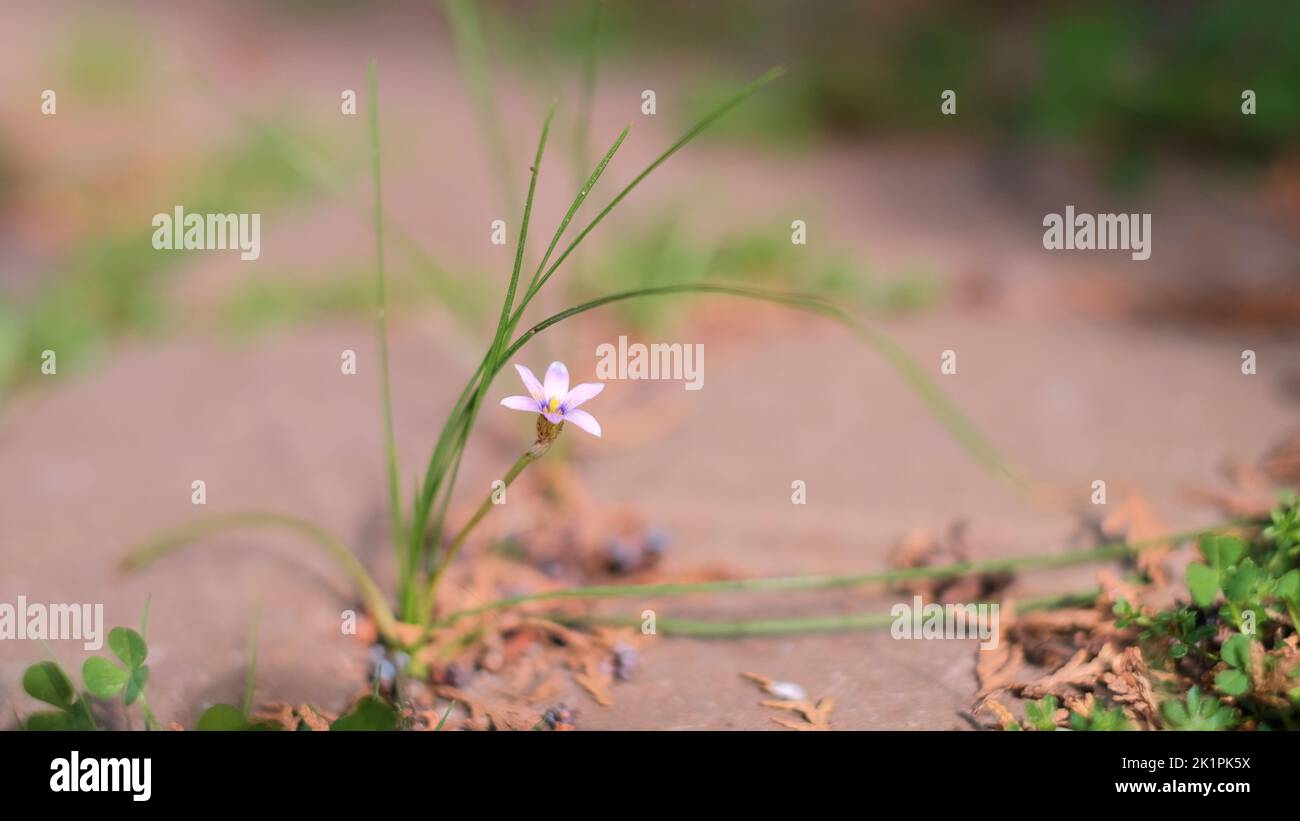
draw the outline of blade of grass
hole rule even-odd
[[[494,361],[505,341],[507,325],[513,305],[523,261],[538,177],[550,129],[556,110],[556,102],[552,101],[547,112],[531,169],[530,180],[522,217],[514,262],[497,329],[497,338],[494,343],[493,354],[489,361]]]
[[[582,186],[558,226],[530,282],[526,293],[535,293],[538,281],[555,248],[570,224],[577,211],[585,201],[628,135],[632,125],[628,124],[620,133],[611,147],[605,154]],[[509,328],[513,330],[513,323]]]
[[[435,728],[435,731],[441,731],[449,718],[455,706],[454,702],[448,706],[448,707],[442,716],[439,722]]]
[[[1246,524],[1249,520],[1232,520],[1209,526],[1134,542],[1113,542],[1084,550],[972,561],[844,575],[821,575],[720,580],[707,582],[588,586],[555,590],[509,597],[452,613],[435,621],[434,627],[447,627],[465,618],[536,602],[630,598],[658,598],[709,593],[744,593],[818,590],[854,588],[872,584],[891,584],[922,579],[944,579],[976,574],[1052,569],[1117,559],[1164,544],[1187,542],[1206,534]]]
[[[495,339],[493,347],[462,392],[455,411],[446,423],[430,457],[419,505],[412,517],[412,549],[416,549],[415,539],[423,539],[435,498],[441,493],[443,501],[438,510],[445,512],[456,483],[445,481],[447,465],[459,465],[459,452],[467,438],[483,396],[508,356],[499,356]],[[693,126],[615,196],[540,278],[535,274],[506,328],[506,339],[513,333],[528,304],[559,266],[581,242],[642,180],[724,114],[784,73],[786,69],[776,66],[737,93]],[[542,270],[572,217],[589,194],[627,134],[625,129],[588,179],[588,185],[580,190],[556,232],[538,270]],[[416,600],[403,605],[403,613],[420,605]],[[435,539],[441,534],[441,526],[434,526]],[[525,221],[530,208],[525,203]],[[535,175],[539,163],[534,161],[533,168]]]
[[[605,171],[608,165],[625,140],[632,126],[628,125],[623,130],[581,187],[558,226],[530,282],[530,289],[537,280],[558,243],[575,215]],[[444,485],[448,490],[442,497],[438,512],[434,518],[433,533],[439,534],[451,496],[450,491],[455,486],[465,439],[468,435],[468,426],[462,424],[452,460],[449,480]],[[491,355],[490,351],[462,394],[444,432],[451,430],[451,421],[457,421],[460,405],[465,402],[481,376]],[[486,385],[478,384],[479,391],[486,390]],[[507,330],[507,337],[514,327],[513,322]],[[435,447],[435,457],[438,451]]]
[[[472,391],[468,385],[462,397],[468,396],[464,408],[449,421],[460,425],[446,427],[431,457],[430,468],[426,475],[420,502],[414,513],[410,537],[409,566],[413,577],[424,556],[424,537],[437,493],[442,492],[449,499],[451,486],[442,487],[443,467],[453,461],[459,464],[459,452],[463,449],[485,393],[483,389]],[[483,374],[495,374],[499,369],[500,352],[508,340],[508,325],[521,271],[539,172],[556,106],[553,101],[548,110],[537,146],[521,223],[515,258],[492,346],[471,385]],[[425,608],[416,585],[410,585],[403,599],[402,612],[406,618],[417,618],[417,611]],[[448,431],[462,431],[456,439],[447,438]],[[444,443],[454,443],[455,451],[448,452]],[[442,524],[438,521],[434,530],[435,534],[440,534]],[[440,514],[447,508],[445,501],[439,508]]]
[[[825,316],[838,322],[882,355],[896,370],[976,462],[1020,493],[1027,489],[1027,482],[1019,476],[961,413],[897,342],[883,332],[865,325],[840,309],[814,296],[779,292],[749,287],[709,283],[683,283],[638,289],[610,294],[570,308],[548,317],[521,334],[505,352],[502,361],[508,361],[536,334],[572,316],[619,301],[644,297],[689,293],[721,294],[775,303]]]
[[[1056,555],[957,563],[947,565],[835,576],[804,576],[722,580],[709,582],[589,586],[556,590],[510,597],[453,613],[436,621],[436,627],[448,626],[464,618],[532,603],[545,601],[644,598],[648,599],[700,594],[782,592],[854,588],[872,584],[891,584],[920,579],[951,578],[972,574],[1063,567],[1121,558],[1131,550],[1127,544],[1114,544],[1088,550]]]
[[[412,575],[409,571],[410,562],[405,555],[406,543],[403,527],[399,464],[395,441],[391,395],[386,304],[386,288],[384,262],[384,225],[380,142],[378,116],[377,61],[372,59],[368,65],[369,117],[374,205],[376,316],[376,330],[378,341],[385,458],[389,500],[391,534],[399,576],[398,581],[399,597],[403,596],[412,583]]]
[[[147,631],[149,612],[151,604],[151,595],[146,595],[145,602],[142,613],[140,634],[142,638],[147,638]]]
[[[435,501],[441,493],[440,516],[445,511],[454,488],[454,481],[446,482],[448,468],[459,463],[459,455],[468,437],[484,394],[508,357],[500,356],[495,339],[494,344],[464,389],[440,435],[429,461],[421,488],[420,500],[414,509],[410,534],[412,553],[422,548]],[[503,341],[512,335],[528,303],[549,277],[595,226],[648,175],[715,120],[784,72],[783,67],[776,67],[755,80],[696,124],[621,191],[568,247],[560,259],[550,266],[542,277],[534,276],[517,309],[510,318]],[[590,185],[580,192],[556,236],[555,242],[591,189]],[[410,596],[402,605],[402,613],[408,615],[425,604]],[[622,140],[621,136],[589,180],[593,184]],[[438,525],[431,529],[435,539],[440,539],[442,527]],[[534,163],[535,174],[540,160]],[[526,203],[526,216],[531,207]]]
[[[296,139],[284,129],[269,121],[261,119],[238,108],[235,102],[220,92],[207,77],[198,72],[191,72],[190,76],[195,85],[224,107],[242,126],[279,146],[281,155],[299,177],[320,193],[337,198],[368,222],[373,218],[369,210],[350,196],[352,188],[350,180],[336,170],[333,164],[314,147]],[[420,241],[399,222],[393,221],[386,226],[390,239],[394,240],[410,265],[423,271],[433,289],[446,304],[464,307],[473,292],[469,290],[436,261]],[[480,329],[477,315],[456,311],[453,316],[468,334],[477,334]]]
[[[578,175],[576,182],[580,184],[582,180],[582,170],[588,167],[589,161],[591,121],[597,77],[599,35],[603,14],[603,3],[599,0],[592,0],[586,35],[581,72],[579,103],[574,139],[574,152],[575,168]]]
[[[896,623],[897,617],[888,613],[857,613],[821,616],[744,620],[655,619],[656,633],[703,638],[728,638],[755,637],[803,633],[882,629]],[[1050,595],[1016,602],[1016,611],[1020,613],[1089,605],[1096,601],[1098,590]],[[576,626],[587,624],[640,627],[641,619],[634,617],[568,617],[561,615],[547,618],[565,625]],[[989,605],[994,602],[979,603]]]
[[[125,570],[139,570],[176,549],[185,547],[212,536],[231,530],[262,527],[285,529],[303,536],[325,550],[346,573],[356,588],[363,602],[374,618],[381,634],[388,640],[397,640],[396,620],[380,588],[350,550],[339,540],[311,521],[290,515],[257,511],[250,511],[211,516],[178,526],[129,551],[123,562]]]
[[[623,143],[630,129],[630,124],[620,134],[587,179],[586,184],[581,187],[558,226],[537,269],[530,282],[530,288],[540,275],[544,267],[574,216],[603,174],[608,165]],[[457,403],[457,409],[446,427],[451,428],[461,405],[467,401],[471,391],[477,386],[479,391],[486,390],[486,385],[478,383],[493,353],[489,352],[465,389]],[[454,487],[459,464],[459,451],[452,466],[451,481],[447,482],[448,489]],[[462,425],[460,432],[461,440],[468,436],[468,427]],[[514,331],[512,323],[507,330],[505,339]],[[444,497],[443,512],[449,498]],[[500,362],[492,373],[500,371]],[[434,527],[434,533],[439,532],[440,528]],[[441,512],[437,520],[441,522]],[[458,440],[457,445],[464,444]]]
[[[496,108],[494,87],[477,5],[473,0],[447,0],[446,8],[457,53],[469,87],[480,126],[490,148],[489,164],[495,176],[503,203],[508,208],[514,208],[517,201],[509,152]]]
[[[255,687],[258,652],[258,631],[260,615],[256,611],[250,624],[246,653],[246,661],[242,713],[246,720],[251,712]]]
[[[765,86],[785,73],[784,66],[776,66],[757,78],[709,113],[685,133],[654,160],[614,197],[611,201],[579,234],[523,298],[518,312],[520,316],[532,298],[545,284],[556,270],[603,219],[647,177],[668,159],[720,118]],[[513,322],[519,322],[517,316]]]

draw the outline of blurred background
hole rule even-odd
[[[338,609],[350,600],[341,577],[291,540],[245,535],[128,578],[115,568],[125,546],[193,515],[191,481],[206,481],[209,512],[265,507],[312,517],[343,536],[387,582],[381,430],[374,352],[366,63],[378,59],[395,411],[405,480],[410,482],[493,328],[541,119],[552,98],[560,111],[541,175],[531,260],[593,164],[628,122],[633,131],[583,212],[588,217],[713,105],[774,64],[789,70],[650,177],[594,234],[541,297],[537,318],[584,298],[640,285],[711,279],[817,292],[890,331],[1011,461],[1086,506],[1094,478],[1147,501],[1173,527],[1215,518],[1189,489],[1232,483],[1222,466],[1266,455],[1294,424],[1300,388],[1300,6],[1291,2],[1030,3],[666,2],[262,2],[41,3],[9,7],[0,50],[0,549],[0,600],[106,601],[110,624],[131,623],[153,595],[156,712],[183,721],[239,685],[249,612],[262,612],[265,689],[278,698],[339,705],[351,694],[366,649],[337,638]],[[668,568],[746,575],[875,569],[903,532],[967,520],[981,556],[1042,550],[1077,533],[1078,516],[1029,504],[981,472],[885,364],[844,333],[807,317],[708,298],[628,303],[555,328],[521,356],[534,371],[563,358],[578,382],[593,379],[596,345],[618,339],[706,344],[705,390],[685,393],[677,383],[613,383],[593,406],[607,436],[567,443],[562,460],[601,506],[619,506],[672,534]],[[763,726],[734,670],[755,668],[837,693],[847,726],[948,728],[971,690],[969,647],[904,646],[880,636],[826,636],[728,644],[656,643],[628,698],[588,716],[586,726]],[[1043,251],[1042,217],[1070,205],[1082,212],[1152,213],[1152,255]],[[154,251],[151,218],[178,205],[193,213],[261,213],[261,259],[243,262],[235,251]],[[487,412],[466,454],[464,505],[512,459],[531,422]],[[0,644],[0,709],[8,710],[32,646]],[[826,609],[826,599],[688,604],[691,613]],[[880,597],[829,601],[841,608],[889,607]],[[339,374],[340,351],[358,352],[358,375]],[[808,506],[789,504],[791,481],[808,482]],[[941,351],[957,352],[958,374],[939,377]],[[489,242],[494,219],[506,219],[511,245]],[[807,222],[808,245],[790,244],[791,221]],[[1258,374],[1241,374],[1242,350],[1257,351]],[[956,115],[940,115],[941,93],[956,91]],[[57,352],[58,374],[41,373],[43,351]],[[57,114],[42,114],[44,90],[56,92]],[[340,110],[346,90],[357,93],[356,116]],[[1242,115],[1245,89],[1255,92],[1258,113]]]

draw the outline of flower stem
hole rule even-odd
[[[140,705],[147,730],[160,730],[163,728],[148,705],[143,691],[137,699]]]
[[[494,506],[493,496],[496,491],[492,489],[470,519],[460,530],[449,544],[431,575],[427,586],[426,599],[427,605],[423,608],[425,623],[431,618],[431,607],[435,599],[437,587],[445,571],[457,555],[470,533]],[[550,446],[550,442],[539,440],[516,461],[502,479],[503,487],[508,487],[528,465],[546,453]]]

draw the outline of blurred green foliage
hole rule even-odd
[[[931,307],[940,296],[940,280],[919,269],[886,278],[856,262],[848,252],[832,249],[828,251],[792,245],[790,227],[779,224],[755,225],[721,232],[704,241],[687,228],[686,208],[677,206],[622,233],[617,242],[576,268],[569,293],[576,302],[604,293],[693,281],[736,282],[818,294],[854,309],[880,313],[907,313]],[[668,300],[629,300],[609,307],[619,320],[643,331],[661,327],[670,317],[681,315]]]
[[[115,228],[84,238],[71,248],[35,294],[21,304],[0,300],[0,387],[6,388],[37,375],[42,350],[56,350],[60,369],[78,367],[92,362],[103,346],[113,338],[128,334],[152,334],[165,329],[167,321],[167,291],[162,275],[184,256],[155,250],[151,243],[152,228],[146,223],[133,230]],[[259,211],[310,190],[306,182],[283,157],[284,145],[261,132],[250,132],[242,140],[217,152],[178,187],[190,212],[230,212]]]
[[[108,13],[104,10],[92,11],[75,17],[53,53],[53,69],[59,88],[66,88],[77,96],[102,103],[119,103],[146,88],[153,73],[158,70],[158,58],[148,38],[131,20],[128,8]]]
[[[719,73],[748,74],[754,66],[784,61],[792,70],[761,103],[717,130],[718,135],[744,130],[766,139],[805,139],[809,134],[926,132],[1087,146],[1123,163],[1126,153],[1178,150],[1243,162],[1263,161],[1300,136],[1300,3],[1284,0],[1231,4],[1201,0],[1148,4],[1122,2],[993,4],[954,0],[893,6],[823,0],[703,3],[669,0],[648,4],[624,0],[605,0],[600,59],[616,64],[654,57],[707,68],[689,105],[673,114],[689,122],[712,97]],[[584,10],[592,0],[569,0],[537,6],[514,3],[507,14],[497,5],[498,25],[520,28],[576,60],[584,46]],[[958,117],[939,116],[940,93],[950,88],[958,92]],[[1258,115],[1241,117],[1241,91],[1250,88],[1259,95]]]
[[[342,266],[326,272],[268,272],[235,288],[220,307],[218,320],[221,329],[242,340],[250,340],[304,323],[334,318],[369,320],[373,317],[375,298],[372,270],[359,266]],[[488,273],[463,271],[461,276],[435,281],[403,268],[388,277],[387,297],[390,305],[402,307],[442,302],[475,320],[485,318],[487,302],[495,295],[494,282]]]

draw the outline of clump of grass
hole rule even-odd
[[[387,334],[382,201],[376,71],[372,61],[370,76],[370,115],[376,246],[376,328],[380,343],[385,457],[392,541],[397,569],[395,607],[345,545],[311,522],[284,515],[258,512],[226,515],[182,526],[129,555],[128,566],[139,567],[172,549],[227,528],[254,525],[290,528],[312,540],[336,559],[356,584],[386,643],[414,649],[424,642],[435,625],[438,583],[467,531],[448,541],[445,525],[466,443],[490,387],[501,369],[534,337],[560,322],[600,307],[631,300],[693,294],[719,294],[777,304],[825,316],[848,328],[862,341],[885,357],[980,464],[1017,488],[1023,482],[895,342],[819,297],[723,283],[688,282],[618,291],[576,304],[520,331],[521,322],[532,301],[580,245],[631,192],[655,170],[723,116],[782,75],[783,68],[773,68],[733,94],[674,142],[626,185],[568,243],[561,246],[570,225],[626,139],[630,126],[620,133],[589,174],[556,227],[538,263],[526,279],[525,260],[535,192],[555,111],[554,103],[544,120],[534,157],[512,266],[490,345],[454,403],[413,491],[409,507],[405,504],[394,439],[386,361]]]

